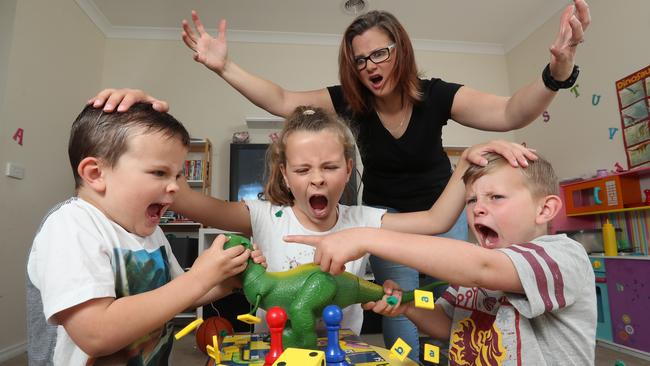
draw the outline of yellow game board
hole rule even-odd
[[[265,333],[260,334],[240,333],[233,334],[235,335],[225,337],[222,343],[222,359],[221,364],[226,366],[241,365],[248,365],[255,366],[264,364],[264,359],[269,349],[269,343],[270,336]],[[351,365],[360,366],[373,366],[388,365],[389,363],[369,345],[361,340],[361,338],[349,330],[340,330],[339,337],[342,349],[346,354],[346,359]],[[318,339],[318,348],[324,350],[327,344],[327,337],[323,333]]]

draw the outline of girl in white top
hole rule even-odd
[[[322,235],[352,227],[377,227],[410,233],[433,234],[444,232],[452,226],[464,206],[464,186],[461,182],[461,177],[467,166],[466,154],[458,166],[441,198],[427,211],[408,213],[388,213],[384,210],[362,206],[346,206],[338,203],[352,172],[355,149],[354,138],[348,127],[335,115],[327,113],[321,108],[300,106],[288,118],[278,140],[271,145],[267,153],[267,181],[264,191],[264,200],[250,200],[243,202],[229,202],[205,196],[186,187],[182,187],[173,209],[197,221],[208,225],[249,235],[267,258],[268,272],[285,271],[298,265],[313,262],[314,248],[302,244],[286,243],[283,239],[284,235],[297,234]],[[490,150],[506,155],[513,164],[535,156],[519,144],[497,142],[472,148],[473,153]],[[360,305],[353,305],[344,310],[343,328],[348,328],[359,334],[362,323],[362,311]],[[364,276],[366,257],[345,264],[346,270],[358,276]]]

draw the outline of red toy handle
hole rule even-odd
[[[287,314],[285,310],[277,305],[267,310],[266,319],[271,335],[270,349],[265,358],[264,366],[272,366],[273,364],[283,352],[282,335],[287,319]]]

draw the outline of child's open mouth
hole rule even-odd
[[[327,212],[328,200],[326,196],[320,195],[314,195],[309,198],[309,202],[312,210],[316,216],[322,216],[326,214]]]
[[[148,206],[146,214],[147,214],[147,218],[153,223],[158,224],[162,215],[166,209],[168,205],[166,205],[158,203],[155,203]]]
[[[491,228],[487,226],[480,224],[475,224],[475,231],[481,236],[478,238],[483,247],[490,248],[495,248],[499,241],[499,237],[498,233]]]

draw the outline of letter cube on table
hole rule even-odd
[[[294,348],[287,348],[273,364],[273,366],[325,366],[325,355],[323,351],[310,350]]]
[[[425,361],[431,362],[437,364],[440,362],[440,350],[438,346],[433,345],[429,344],[425,344],[424,353],[424,357]]]
[[[410,352],[412,348],[404,341],[400,338],[397,339],[397,340],[391,348],[390,351],[391,356],[397,357],[400,361],[404,361]]]
[[[415,306],[419,308],[423,308],[433,310],[435,306],[435,303],[433,293],[429,291],[417,290],[417,288],[414,292],[414,296]]]

